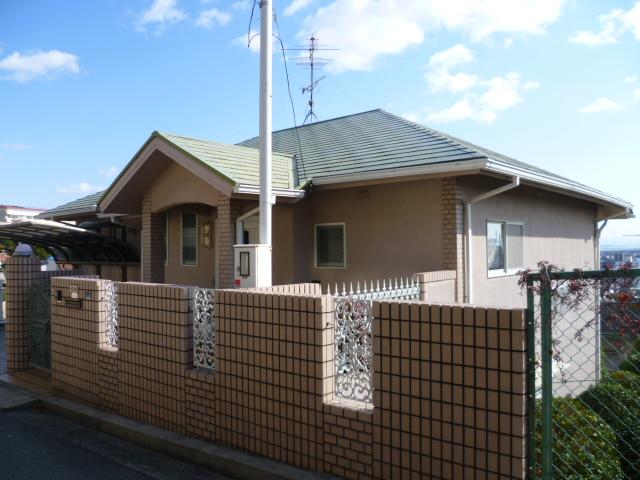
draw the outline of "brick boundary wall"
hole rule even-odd
[[[31,368],[30,357],[29,303],[30,289],[37,281],[55,277],[81,275],[81,271],[41,271],[41,259],[31,256],[17,256],[13,255],[6,263],[6,303],[5,346],[7,357],[7,367],[9,371],[15,371]]]
[[[129,283],[120,285],[120,349],[104,348],[104,312],[99,302],[87,302],[81,311],[58,305],[53,308],[53,383],[58,394],[132,418],[204,440],[224,444],[307,469],[330,473],[348,478],[525,479],[525,311],[449,305],[430,305],[423,302],[373,302],[374,327],[374,405],[338,399],[334,394],[334,302],[328,295],[232,290],[216,290],[216,370],[209,373],[192,368],[192,291],[191,287]],[[62,289],[65,296],[72,283],[100,298],[101,280],[54,278],[52,290]]]

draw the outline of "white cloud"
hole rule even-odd
[[[247,10],[251,8],[252,4],[253,3],[248,0],[241,0],[234,2],[231,6],[232,9],[237,10]]]
[[[619,111],[624,107],[620,104],[604,97],[600,97],[588,105],[578,110],[583,113],[597,113],[611,111]]]
[[[381,57],[400,53],[412,46],[422,44],[427,34],[438,29],[444,29],[465,35],[473,41],[481,41],[495,34],[503,34],[511,37],[518,34],[541,34],[545,32],[545,27],[556,20],[560,14],[564,0],[493,0],[489,1],[463,0],[452,1],[448,0],[388,0],[382,1],[360,0],[333,0],[330,4],[319,8],[304,20],[298,36],[303,37],[314,31],[322,43],[341,49],[331,54],[335,61],[331,66],[332,71],[357,70],[370,70]]]
[[[204,28],[211,28],[214,24],[218,24],[220,26],[225,26],[229,23],[231,19],[231,15],[229,13],[219,10],[216,8],[211,8],[211,9],[202,11],[196,21],[195,25]]]
[[[635,88],[633,92],[633,96],[635,100],[640,100],[640,88]]]
[[[637,82],[638,80],[638,76],[636,75],[629,75],[625,77],[624,82],[627,84],[633,84]]]
[[[112,178],[116,176],[120,171],[120,168],[119,168],[115,166],[111,166],[107,168],[102,168],[98,170],[98,172],[101,177],[108,178]]]
[[[80,70],[77,56],[70,53],[53,50],[44,52],[38,51],[31,53],[23,54],[15,52],[0,60],[0,72],[7,72],[2,78],[19,82],[28,82],[40,77],[51,78],[60,73],[78,73]]]
[[[478,82],[478,88],[465,93],[464,97],[458,100],[452,106],[439,110],[430,112],[424,117],[426,122],[442,123],[466,120],[472,120],[484,123],[492,123],[498,118],[498,113],[510,109],[523,101],[523,93],[539,87],[539,83],[531,81],[523,82],[519,73],[512,72],[502,77],[498,76],[485,81]]]
[[[311,4],[313,0],[293,0],[286,8],[284,11],[284,15],[289,16],[293,15],[299,11],[305,9]]]
[[[458,44],[448,49],[433,54],[428,63],[425,78],[431,92],[436,93],[444,91],[463,95],[450,106],[439,111],[431,111],[424,117],[427,122],[448,122],[465,120],[469,119],[485,123],[493,123],[497,118],[497,113],[511,108],[523,101],[523,93],[539,88],[539,83],[531,80],[524,81],[519,73],[511,72],[504,76],[496,76],[487,80],[481,80],[476,74],[465,72],[453,72],[455,68],[464,66],[476,60],[474,52],[462,44]],[[421,115],[410,112],[404,116],[417,122]]]
[[[469,119],[478,121],[484,123],[492,123],[496,118],[496,113],[488,110],[480,109],[468,99],[462,99],[451,106],[442,110],[430,113],[426,117],[427,122],[443,123],[466,120]]]
[[[634,35],[637,40],[640,40],[640,2],[637,2],[634,6],[627,11],[620,9],[613,9],[608,13],[600,16],[599,21],[601,25],[600,31],[596,32],[585,30],[577,31],[569,40],[574,43],[588,45],[592,46],[617,43],[623,35],[628,32]]]
[[[467,90],[476,85],[478,78],[476,75],[462,72],[454,74],[450,73],[450,69],[472,62],[474,58],[473,52],[463,45],[459,44],[450,48],[432,55],[429,61],[425,78],[432,92],[446,91],[457,92]]]
[[[56,191],[61,194],[88,194],[97,192],[104,189],[104,186],[98,186],[92,185],[87,182],[81,182],[75,185],[61,186],[56,186]]]
[[[147,10],[143,11],[140,15],[137,25],[137,29],[144,31],[146,26],[152,24],[157,25],[156,33],[160,34],[163,32],[166,24],[177,23],[186,19],[186,13],[178,8],[176,4],[176,0],[154,0]]]
[[[1,145],[3,149],[17,151],[21,151],[33,149],[33,146],[29,145],[30,144],[18,143],[5,143]]]
[[[413,122],[419,122],[420,118],[420,115],[416,112],[406,112],[401,115],[401,116],[406,119]]]

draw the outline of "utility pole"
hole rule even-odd
[[[259,135],[260,185],[259,212],[259,240],[262,247],[256,254],[262,256],[258,262],[262,267],[258,287],[272,286],[272,27],[273,9],[272,0],[260,0],[260,80]]]

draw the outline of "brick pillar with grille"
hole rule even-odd
[[[244,201],[242,200],[231,198],[219,192],[218,197],[218,219],[217,223],[218,259],[218,270],[219,284],[215,288],[233,288],[235,276],[234,267],[234,251],[233,246],[236,242],[236,220],[243,213]]]
[[[142,282],[157,283],[163,283],[165,275],[165,251],[166,245],[165,240],[166,218],[165,213],[152,213],[151,196],[149,190],[143,195],[142,206],[141,255],[142,257]]]
[[[465,281],[464,248],[464,211],[463,190],[455,176],[441,179],[442,231],[442,264],[443,270],[452,270],[456,272],[455,286],[456,294],[456,302],[464,302],[464,285]]]
[[[29,293],[35,279],[40,273],[41,262],[39,258],[26,256],[12,256],[6,263],[5,267],[7,288],[6,293],[6,313],[5,336],[5,345],[7,357],[7,367],[9,371],[13,371],[30,368],[29,312]]]

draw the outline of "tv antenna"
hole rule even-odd
[[[308,55],[295,58],[297,64],[310,70],[310,83],[306,86],[302,88],[302,94],[309,94],[305,116],[303,121],[303,125],[317,121],[318,119],[314,109],[315,105],[314,92],[318,86],[319,82],[326,78],[326,74],[316,79],[316,70],[333,61],[327,58],[323,58],[316,56],[316,52],[321,51],[333,51],[339,49],[329,48],[325,48],[326,46],[318,43],[318,38],[313,34],[307,40],[307,45],[304,47],[292,48],[287,50],[305,51]]]

